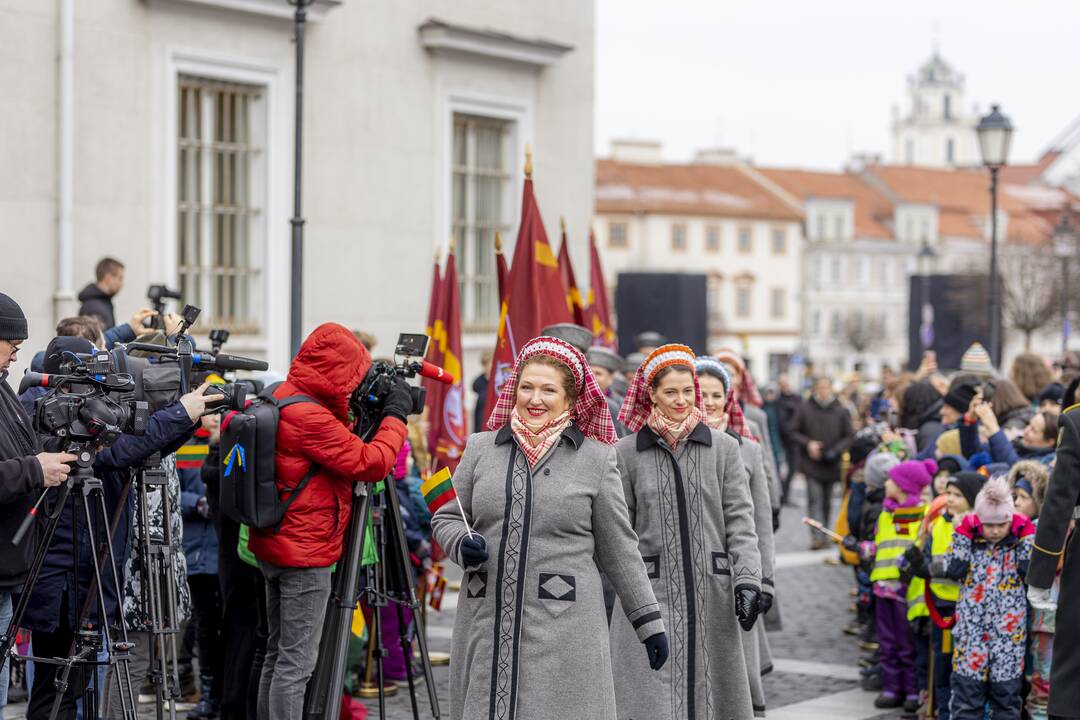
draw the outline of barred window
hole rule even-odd
[[[260,279],[258,243],[260,215],[260,183],[256,169],[262,163],[263,88],[181,75],[178,86],[177,191],[177,274],[184,301],[204,309],[197,328],[225,328],[235,333],[256,334],[260,332],[256,291]]]
[[[627,224],[623,222],[613,222],[609,224],[609,239],[608,244],[609,248],[618,249],[623,249],[628,247],[628,241]]]
[[[681,252],[687,250],[687,226],[684,224],[676,224],[672,226],[671,239],[671,246],[673,251]]]
[[[716,253],[720,252],[721,247],[720,230],[719,226],[708,226],[706,229],[706,250],[711,253]]]
[[[511,227],[510,208],[511,176],[509,162],[512,123],[500,120],[459,114],[454,116],[452,172],[452,231],[457,243],[463,323],[469,330],[493,330],[498,322],[499,302],[495,261],[494,238],[496,231],[503,233],[504,239]],[[503,252],[513,252],[511,247]]]

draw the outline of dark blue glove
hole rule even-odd
[[[668,639],[665,633],[661,632],[647,638],[644,642],[650,666],[654,671],[661,669],[668,659],[669,651]]]
[[[761,593],[759,589],[749,585],[742,585],[735,588],[735,610],[739,623],[743,630],[748,632],[752,629],[760,611],[760,601]]]
[[[478,533],[474,532],[471,536],[467,536],[461,540],[459,550],[463,566],[466,568],[478,567],[487,561],[489,557],[486,547],[486,541],[484,537]]]
[[[773,604],[773,595],[766,592],[762,592],[759,601],[759,614],[764,615],[768,613]]]

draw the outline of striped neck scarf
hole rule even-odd
[[[664,414],[654,405],[648,417],[647,424],[672,450],[676,450],[679,442],[690,434],[698,424],[706,420],[704,413],[698,407],[693,406],[690,413],[681,420],[675,421]]]
[[[557,443],[562,433],[569,425],[571,421],[571,414],[568,410],[534,431],[528,427],[515,408],[510,421],[512,431],[518,441],[519,446],[529,463],[530,467],[534,467],[550,448]]]
[[[706,423],[710,429],[716,430],[722,432],[726,432],[728,425],[728,417],[726,413],[723,413],[717,416],[709,415],[706,416]]]

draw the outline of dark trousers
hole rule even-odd
[[[54,682],[63,669],[57,666],[36,663],[30,701],[26,716],[30,720],[44,720],[49,718],[57,693]],[[68,599],[66,593],[61,602],[60,618],[62,625],[52,632],[34,631],[32,635],[33,651],[36,656],[66,658],[71,653],[74,636],[74,631],[63,626],[63,619],[68,617]],[[67,720],[76,718],[76,699],[84,692],[89,677],[88,666],[74,665],[68,677],[67,686],[61,700],[58,718]]]
[[[952,675],[952,656],[951,652],[947,654],[943,652],[944,631],[933,624],[932,631],[934,658],[934,682],[935,704],[939,720],[950,720],[951,679]]]
[[[223,650],[220,676],[221,720],[255,720],[259,677],[261,673],[261,659],[265,651],[265,632],[259,636],[260,615],[265,625],[265,598],[259,571],[238,558],[233,552],[230,564],[219,564],[222,602],[221,645]]]
[[[918,695],[915,662],[915,649],[906,617],[907,611],[906,602],[877,596],[875,606],[875,621],[880,649],[880,663],[883,691],[898,697],[906,697]]]
[[[827,527],[829,526],[832,492],[837,478],[819,478],[807,476],[807,488],[808,492],[807,503],[807,515]],[[817,530],[809,529],[811,538],[817,540],[821,537]]]
[[[987,715],[987,706],[989,706],[989,716],[996,720],[1020,720],[1022,708],[1021,690],[1022,678],[997,683],[977,680],[955,674],[951,678],[951,720],[983,720]]]
[[[932,651],[930,645],[931,641],[928,628],[928,619],[924,617],[915,622],[910,623],[911,633],[915,651],[915,663],[918,689],[921,693],[929,688],[929,671],[930,659]]]
[[[254,653],[248,680],[247,702],[248,716],[250,720],[255,720],[258,715],[257,711],[259,696],[261,676],[265,662],[269,637],[269,626],[265,579],[259,570],[256,570],[257,614],[256,620]]]
[[[789,496],[791,483],[794,476],[798,471],[798,462],[800,449],[798,444],[793,442],[785,442],[783,446],[786,463],[786,471],[781,481],[782,487],[781,504],[786,504]]]
[[[197,646],[200,674],[204,693],[209,683],[210,697],[217,702],[221,699],[223,658],[220,632],[222,613],[218,575],[201,574],[188,576],[188,580],[194,613],[197,624]]]

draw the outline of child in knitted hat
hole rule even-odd
[[[945,559],[947,576],[961,583],[954,635],[951,715],[953,719],[984,718],[988,703],[992,717],[1020,717],[1022,702],[1021,689],[1027,627],[1027,606],[1023,574],[1031,556],[1034,527],[1025,515],[1017,513],[1006,478],[999,476],[988,480],[977,496],[974,505],[975,512],[964,517],[957,529],[953,544]]]
[[[914,640],[909,623],[909,610],[922,604],[923,581],[907,583],[901,578],[900,566],[903,552],[914,543],[926,508],[922,494],[931,484],[937,466],[934,460],[907,460],[890,468],[885,483],[885,497],[872,544],[864,543],[860,550],[864,557],[873,557],[873,569],[870,576],[875,597],[875,621],[880,649],[880,665],[883,691],[875,701],[877,708],[897,708],[903,706],[906,712],[915,712],[919,706],[919,691]]]

